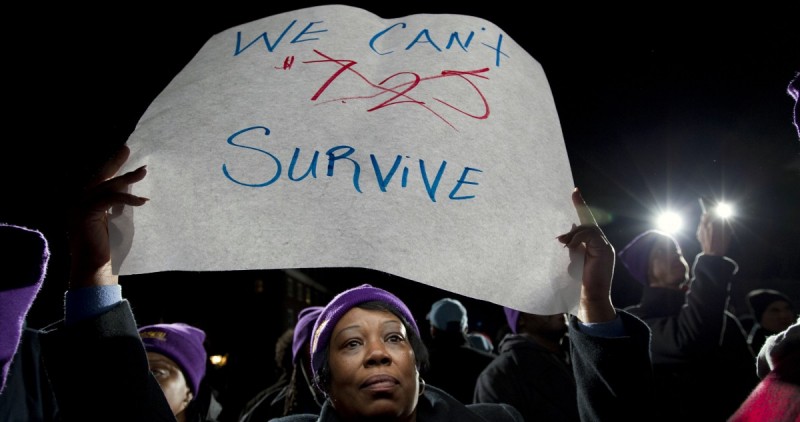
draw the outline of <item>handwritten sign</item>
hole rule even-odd
[[[496,25],[475,17],[456,15],[415,15],[387,21],[359,8],[337,5],[301,9],[236,26],[212,37],[148,108],[127,143],[132,153],[124,171],[148,164],[148,177],[133,187],[136,194],[152,198],[146,206],[116,213],[111,220],[114,268],[122,275],[173,270],[210,271],[277,268],[332,267],[361,267],[380,270],[457,293],[530,312],[552,313],[576,310],[580,285],[567,274],[568,254],[554,238],[578,219],[569,199],[573,183],[559,122],[547,80],[540,65]]]

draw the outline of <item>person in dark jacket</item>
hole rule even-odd
[[[0,344],[0,394],[4,391],[12,362],[20,344],[27,314],[42,286],[50,256],[47,239],[37,230],[6,223],[0,223],[0,245],[3,251],[0,260],[0,268],[4,272],[0,278],[0,336],[3,340]]]
[[[570,362],[567,321],[564,314],[546,315],[538,315],[521,312],[510,308],[503,308],[511,332],[500,341],[498,358],[481,373],[474,391],[474,401],[485,403],[507,403],[517,408],[526,420],[567,421],[579,421],[576,383]]]
[[[756,372],[760,379],[759,383],[727,422],[758,422],[762,421],[779,422],[796,422],[800,420],[800,366],[800,317],[795,322],[781,332],[768,336],[758,354],[756,364]]]
[[[275,344],[275,362],[278,373],[278,379],[272,384],[258,393],[249,401],[245,405],[239,415],[239,422],[260,421],[267,421],[275,417],[284,416],[284,402],[286,389],[291,380],[292,368],[293,366],[291,354],[291,350],[294,333],[294,327],[290,327],[279,336]]]
[[[318,306],[311,306],[305,308],[298,313],[298,320],[294,327],[287,331],[289,341],[280,338],[276,346],[276,362],[285,368],[278,381],[260,393],[246,404],[239,417],[239,422],[252,422],[267,421],[277,417],[301,413],[319,413],[321,400],[317,397],[318,393],[311,380],[310,349],[311,331],[316,320],[324,307]],[[289,359],[282,358],[285,354]]]
[[[652,333],[651,352],[657,387],[657,407],[650,412],[653,420],[710,421],[723,421],[730,416],[758,382],[752,371],[754,354],[747,344],[745,334],[737,318],[727,310],[731,285],[738,266],[733,260],[725,256],[730,244],[730,232],[725,222],[708,214],[703,214],[696,234],[703,250],[695,259],[692,269],[693,277],[689,280],[689,267],[676,240],[666,233],[654,230],[644,232],[631,241],[619,254],[620,259],[632,276],[644,286],[640,303],[626,309],[649,324]],[[710,403],[707,396],[712,392],[719,398]]]
[[[442,389],[466,405],[472,403],[475,385],[479,374],[486,366],[494,360],[495,355],[477,349],[471,346],[467,337],[468,327],[468,319],[467,310],[460,301],[450,298],[443,298],[432,305],[426,319],[429,320],[431,340],[428,346],[430,367],[423,373],[429,383]]]
[[[0,222],[0,272],[0,356],[0,420],[7,422],[40,422],[60,420],[56,403],[41,360],[39,330],[27,326],[27,315],[41,288],[45,277],[50,256],[48,243],[44,235],[36,229]]]
[[[465,405],[435,386],[424,383],[419,375],[419,368],[424,366],[423,348],[413,317],[401,301],[387,292],[366,285],[343,292],[333,299],[316,323],[312,345],[312,361],[316,384],[328,397],[319,415],[295,415],[282,418],[277,422],[310,421],[349,421],[375,419],[394,421],[482,421],[525,420],[515,408],[504,403],[480,403]],[[638,420],[651,403],[652,381],[648,349],[649,331],[641,321],[613,308],[609,296],[614,257],[612,247],[605,239],[576,190],[572,197],[583,224],[557,239],[572,249],[582,250],[585,257],[580,316],[570,316],[569,330],[574,339],[572,343],[580,420]]]
[[[756,373],[760,379],[759,383],[727,422],[758,422],[762,421],[781,422],[795,422],[800,421],[800,354],[800,316],[794,323],[779,333],[768,336],[758,353],[756,363]],[[794,101],[793,116],[793,123],[797,131],[798,139],[800,139],[800,71],[795,73],[786,91]]]
[[[795,322],[797,314],[790,298],[785,294],[779,291],[772,289],[756,289],[749,292],[746,298],[754,323],[748,335],[747,339],[748,343],[753,351],[759,351],[768,336],[776,334],[786,329]]]

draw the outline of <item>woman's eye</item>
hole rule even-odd
[[[165,369],[161,368],[153,368],[152,370],[151,368],[151,373],[157,378],[164,378],[168,377],[169,373],[169,371]]]
[[[361,343],[357,340],[353,339],[346,342],[345,345],[346,348],[354,348],[359,346],[360,344]]]
[[[387,341],[390,342],[400,342],[404,341],[404,337],[398,334],[392,334],[387,337]]]

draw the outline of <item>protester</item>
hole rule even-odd
[[[489,353],[481,351],[471,346],[467,336],[468,328],[468,317],[467,310],[461,302],[452,298],[444,298],[433,303],[426,318],[429,322],[431,339],[428,345],[429,367],[423,373],[428,383],[443,390],[464,404],[472,403],[473,394],[478,375],[496,357]]]
[[[50,255],[48,242],[39,230],[0,222],[0,268],[2,272],[0,276],[0,421],[60,421],[57,406],[42,363],[39,336],[39,330],[27,326],[27,315],[41,288],[47,271]]]
[[[196,400],[200,395],[200,386],[207,369],[207,354],[204,347],[206,333],[199,328],[183,323],[145,325],[138,330],[145,348],[150,369],[158,382],[178,422],[215,421],[222,407],[217,407],[210,415],[206,406],[199,406]]]
[[[311,306],[299,311],[297,323],[286,332],[291,334],[287,341],[286,336],[282,336],[276,344],[276,363],[284,369],[278,381],[260,393],[246,404],[239,417],[239,422],[249,422],[266,421],[277,417],[301,413],[318,413],[322,399],[318,398],[311,379],[310,352],[311,331],[316,320],[324,307],[318,306]]]
[[[107,211],[113,205],[143,205],[147,200],[124,192],[129,185],[142,179],[146,172],[144,168],[111,179],[128,157],[129,151],[125,146],[98,174],[98,183],[87,189],[75,212],[70,235],[71,265],[68,291],[65,296],[65,319],[43,329],[42,340],[42,352],[45,365],[63,419],[67,421],[176,421],[175,417],[157,381],[150,371],[146,353],[128,301],[123,299],[117,276],[111,271],[110,250],[107,222]]]
[[[772,289],[754,289],[748,293],[746,298],[754,323],[749,333],[747,340],[752,350],[756,351],[760,350],[767,336],[776,334],[786,329],[796,320],[797,314],[790,298],[785,294],[779,291]]]
[[[782,332],[767,337],[757,356],[756,365],[756,373],[760,379],[759,383],[727,422],[759,422],[763,421],[780,422],[795,422],[800,421],[800,354],[800,316],[795,323]],[[797,71],[786,90],[794,101],[793,116],[793,124],[797,131],[798,139],[800,139],[800,71]]]
[[[564,314],[546,315],[538,315],[522,312],[509,308],[503,308],[511,333],[506,335],[499,344],[499,356],[479,376],[474,393],[474,402],[479,403],[507,403],[517,408],[526,420],[565,421],[580,421],[575,379],[570,363],[567,319]]]
[[[652,420],[721,421],[730,416],[758,382],[751,369],[754,355],[747,344],[745,334],[736,317],[727,310],[730,288],[739,265],[726,255],[730,244],[730,229],[725,222],[708,214],[703,214],[696,233],[703,251],[695,258],[690,281],[688,265],[675,238],[663,232],[652,230],[644,232],[631,241],[619,254],[620,259],[632,276],[644,286],[640,303],[626,309],[647,323],[652,332],[651,353],[657,388],[658,406],[649,412]],[[709,405],[707,396],[711,392],[718,396],[713,405]]]
[[[419,369],[425,365],[425,349],[413,317],[404,303],[389,292],[366,285],[339,293],[328,305],[316,322],[312,344],[312,362],[316,384],[328,397],[319,415],[295,415],[282,418],[278,422],[303,421],[351,421],[375,418],[394,421],[483,420],[524,420],[517,410],[504,403],[461,404],[434,386],[425,383],[419,375]],[[638,420],[651,403],[652,383],[648,350],[649,332],[641,321],[621,311],[617,312],[610,300],[610,286],[614,262],[613,249],[597,226],[576,189],[573,200],[583,223],[557,239],[573,250],[580,249],[584,254],[583,280],[579,315],[570,317],[569,330],[574,339],[572,343],[579,412],[582,420]]]
[[[291,379],[292,369],[293,366],[291,354],[292,343],[294,334],[294,327],[290,327],[279,336],[275,344],[275,362],[277,370],[279,371],[277,380],[259,393],[249,401],[245,405],[239,416],[239,422],[266,420],[267,421],[275,417],[284,415],[284,408],[285,390]]]
[[[42,285],[50,255],[47,240],[39,231],[0,222],[0,244],[4,253],[0,256],[0,267],[4,272],[0,280],[0,336],[3,340],[0,344],[0,393],[4,391],[11,363],[19,345],[26,316]]]
[[[778,422],[796,422],[800,420],[800,317],[794,323],[780,333],[769,336],[760,350],[756,363],[756,372],[761,380],[758,385],[750,394],[728,421],[733,422],[759,422],[763,421]]]

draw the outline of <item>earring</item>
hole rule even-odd
[[[418,394],[420,396],[424,393],[426,385],[426,384],[423,378],[421,376],[419,379],[420,386],[420,390]]]

